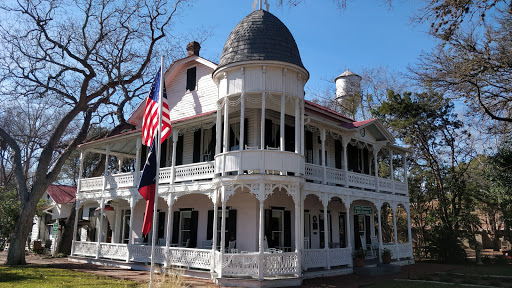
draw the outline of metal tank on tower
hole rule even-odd
[[[335,100],[345,113],[353,114],[352,116],[355,114],[361,102],[361,81],[362,77],[354,73],[347,68],[345,72],[335,78],[336,90],[336,96]]]

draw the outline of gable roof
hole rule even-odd
[[[76,192],[77,188],[73,186],[61,185],[55,185],[51,184],[46,190],[55,203],[59,204],[74,203],[76,199]]]
[[[164,83],[169,79],[174,71],[180,67],[190,62],[194,61],[209,67],[214,70],[217,68],[217,64],[199,56],[195,55],[191,55],[173,62],[167,69],[164,73]],[[137,126],[141,120],[143,116],[145,109],[145,99],[143,99],[127,120],[127,122],[133,125]]]

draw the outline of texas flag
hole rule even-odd
[[[155,197],[156,174],[157,160],[156,162],[155,143],[157,141],[152,141],[152,143],[149,154],[142,173],[138,188],[139,192],[146,201],[146,207],[143,225],[143,230],[142,232],[145,237],[151,229],[153,217],[153,213]]]

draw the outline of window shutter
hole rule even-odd
[[[198,130],[194,132],[193,154],[193,163],[196,163],[201,162],[201,153],[200,149],[201,143],[201,133],[202,129],[198,129]]]
[[[291,247],[291,211],[284,210],[284,246],[289,247]]]
[[[173,226],[172,239],[172,243],[175,244],[179,244],[179,230],[180,216],[180,212],[178,211],[174,211],[173,220]]]
[[[195,90],[196,88],[196,67],[192,67],[192,68],[187,69],[187,77],[186,90],[191,91]]]
[[[363,151],[364,170],[365,175],[366,174],[370,174],[369,169],[370,164],[369,159],[369,152],[367,148],[364,148]]]
[[[269,248],[274,247],[273,242],[272,244],[271,226],[270,222],[272,213],[270,209],[265,209],[264,226],[265,236],[267,240],[267,243]]]
[[[207,228],[207,234],[206,239],[208,240],[212,240],[213,238],[213,226],[214,214],[214,210],[208,210]]]
[[[165,212],[163,211],[159,211],[158,214],[158,235],[158,239],[163,238],[164,238],[165,232]]]
[[[142,145],[141,149],[140,164],[139,170],[143,170],[145,163],[147,159],[147,147],[143,145]]]
[[[295,128],[291,126],[287,125],[285,125],[285,150],[291,152],[295,152]]]
[[[237,211],[235,210],[230,209],[229,211],[229,215],[228,219],[227,228],[229,232],[229,234],[227,238],[228,241],[235,241],[236,239],[236,231],[237,215]]]
[[[195,247],[197,247],[197,239],[198,221],[198,211],[192,211],[191,216],[191,237],[189,245],[190,248]]]
[[[212,138],[210,139],[209,146],[209,161],[213,161],[214,160],[216,144],[216,125],[215,125],[211,128],[212,130],[212,134],[211,132]]]
[[[335,168],[340,169],[342,168],[342,162],[341,164],[342,154],[342,145],[341,141],[337,140],[336,139],[334,143],[335,155]]]
[[[235,144],[235,137],[236,137],[232,127],[233,126],[229,125],[229,145],[228,149],[230,152],[232,148]]]
[[[358,167],[358,148],[349,144],[347,146],[348,168],[350,170],[348,171],[359,172]]]
[[[176,150],[176,160],[175,164],[176,166],[184,164],[183,163],[183,141],[184,143],[183,135],[179,135],[181,136],[178,136],[178,140],[176,144],[177,145]]]
[[[170,142],[166,139],[161,145],[161,153],[160,164],[160,168],[166,167],[167,165],[167,152],[168,142]]]
[[[267,146],[273,147],[272,138],[272,120],[270,119],[265,119],[265,147],[261,147],[265,150]]]

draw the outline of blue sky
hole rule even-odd
[[[296,7],[276,7],[273,0],[268,0],[271,4],[269,11],[275,15],[289,28],[296,40],[304,65],[311,74],[306,89],[321,90],[331,85],[326,81],[333,79],[347,68],[356,73],[365,68],[386,66],[393,70],[405,72],[407,65],[415,63],[421,51],[429,51],[435,44],[433,39],[426,33],[428,28],[424,25],[420,26],[411,24],[411,17],[421,6],[419,0],[406,1],[402,0],[393,1],[393,7],[389,7],[379,0],[356,0],[348,1],[346,10],[339,10],[333,1],[308,0]],[[195,0],[191,7],[183,11],[179,23],[175,26],[176,32],[193,35],[204,28],[211,29],[212,34],[202,45],[201,56],[218,63],[225,42],[229,34],[236,24],[252,11],[252,0]]]

